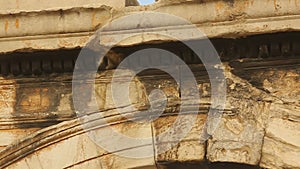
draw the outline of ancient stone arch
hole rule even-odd
[[[121,4],[110,1],[101,5],[94,3],[90,6],[67,4],[60,5],[43,3],[34,7],[10,2],[6,9],[1,8],[6,5],[0,5],[0,11],[3,16],[0,21],[4,25],[0,32],[0,153],[0,168],[31,168],[204,168],[299,168],[300,145],[299,122],[299,36],[299,1],[284,2],[263,0],[207,1],[179,1],[162,1],[147,7],[134,6],[126,7],[125,1]],[[80,51],[97,28],[118,18],[139,11],[154,11],[167,13],[187,19],[203,31],[210,39],[221,58],[225,72],[227,97],[226,105],[219,125],[213,135],[204,143],[199,142],[207,117],[207,112],[210,107],[211,85],[202,62],[196,58],[194,53],[177,41],[158,36],[137,36],[119,44],[110,51],[122,53],[125,58],[130,52],[151,47],[156,47],[173,52],[189,65],[197,80],[201,99],[191,101],[191,103],[200,103],[199,112],[187,112],[184,116],[196,117],[196,122],[188,135],[181,140],[178,145],[159,155],[157,152],[170,144],[169,138],[160,139],[157,135],[166,130],[178,117],[179,101],[181,94],[180,87],[171,77],[160,71],[154,70],[145,71],[134,78],[131,84],[130,98],[136,109],[143,110],[149,108],[149,95],[153,89],[161,89],[167,97],[154,99],[167,99],[168,103],[162,116],[150,123],[137,123],[130,121],[122,116],[122,112],[141,118],[145,118],[149,116],[133,111],[126,112],[127,104],[117,108],[112,101],[110,86],[114,69],[101,69],[96,76],[95,88],[98,110],[86,116],[94,117],[84,121],[75,114],[72,97],[72,74],[75,62]],[[88,133],[99,133],[108,128],[112,128],[123,134],[135,137],[150,137],[152,142],[145,144],[120,148],[117,153],[134,153],[145,150],[152,150],[153,156],[141,159],[127,158],[105,150],[98,145],[89,137]],[[135,34],[141,30],[131,23],[107,29],[100,44],[108,46],[127,36]],[[191,29],[176,22],[158,22],[143,28],[143,34],[157,33],[172,30],[185,33]],[[109,144],[112,137],[103,135]],[[185,38],[185,41],[193,41],[202,39]],[[118,80],[120,88],[123,84],[121,76]],[[110,125],[104,125],[103,119]],[[121,146],[112,144],[117,149]],[[86,84],[87,89],[92,84]],[[104,117],[98,118],[99,113]],[[260,10],[264,5],[264,11]]]

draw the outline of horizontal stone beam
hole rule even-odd
[[[19,50],[51,50],[65,48],[71,48],[82,47],[87,43],[88,39],[98,28],[102,28],[105,24],[110,23],[114,20],[138,12],[156,12],[163,13],[179,17],[185,19],[202,31],[209,38],[225,37],[236,38],[255,34],[259,34],[292,30],[297,31],[300,27],[298,6],[300,5],[298,1],[288,1],[248,0],[242,1],[236,0],[231,2],[225,1],[211,1],[204,3],[195,2],[177,3],[159,3],[145,7],[141,6],[118,9],[114,9],[106,6],[96,7],[80,7],[39,12],[35,11],[23,12],[11,14],[4,14],[1,16],[0,23],[3,27],[0,31],[0,52],[3,53]],[[132,22],[128,22],[113,24],[105,29],[105,33],[100,42],[105,45],[110,45],[125,37],[132,37],[117,45],[122,46],[133,45],[154,40],[169,41],[174,39],[156,35],[162,33],[171,32],[185,35],[185,40],[190,40],[196,38],[190,34],[192,27],[186,24],[184,26],[182,21],[162,21],[154,19],[148,22],[132,19]],[[261,6],[265,7],[262,12]],[[137,34],[136,38],[131,36]]]
[[[18,1],[10,1],[6,2],[4,1],[0,1],[0,15],[4,15],[22,13],[39,12],[48,11],[63,10],[81,7],[90,7],[95,8],[99,7],[103,5],[110,6],[117,9],[120,9],[125,7],[125,0],[100,0],[102,1],[96,0],[79,0],[59,1],[55,1],[55,0],[50,2],[45,0],[32,0],[22,1],[16,0]]]

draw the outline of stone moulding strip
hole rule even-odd
[[[33,109],[29,110],[24,108],[21,104],[12,104],[10,111],[3,110],[2,115],[0,115],[0,129],[13,129],[22,127],[23,128],[33,127],[33,125],[39,128],[41,127],[45,127],[56,124],[63,121],[70,120],[74,119],[76,116],[73,107],[72,101],[69,100],[71,96],[71,92],[72,74],[65,73],[63,74],[56,74],[35,76],[31,77],[25,76],[21,77],[9,76],[5,78],[0,78],[0,82],[2,85],[2,87],[8,88],[8,87],[20,94],[30,96],[35,89],[47,88],[50,91],[54,91],[50,88],[56,88],[54,95],[59,97],[50,97],[51,95],[47,92],[43,94],[43,97],[47,97],[53,102],[55,101],[51,99],[57,98],[55,99],[58,101],[47,109]],[[95,81],[96,85],[104,84],[108,84],[111,82],[112,74],[113,70],[106,71],[100,72],[96,76]],[[160,72],[156,72],[155,76],[146,77],[146,75],[141,75],[141,79],[147,78],[147,82],[156,80],[161,79],[169,79],[170,77]],[[206,73],[203,71],[197,72],[197,77],[202,80],[202,76]],[[62,94],[66,96],[65,98],[68,98],[68,102],[61,102],[62,98],[61,96]],[[20,103],[23,99],[20,97],[16,97],[16,103]],[[122,82],[122,77],[115,77],[116,81]],[[67,108],[60,109],[62,103]],[[207,100],[203,103],[209,103]],[[24,100],[28,100],[26,96]],[[204,66],[199,65],[200,68]],[[86,83],[92,83],[87,81]],[[205,105],[208,107],[210,105]]]
[[[89,120],[82,123],[80,118],[74,120],[63,122],[59,124],[43,129],[15,143],[9,146],[5,149],[0,152],[0,168],[4,168],[25,157],[28,155],[46,147],[74,136],[83,134],[87,131],[94,130],[100,128],[107,127],[106,125],[102,124],[104,118],[106,121],[110,121],[109,125],[124,123],[128,122],[128,120],[124,120],[124,117],[119,114],[127,113],[136,115],[136,118],[143,118],[144,115],[136,114],[139,112],[127,112],[125,107],[118,109],[125,112],[120,113],[114,112],[114,109],[107,110],[103,111],[103,115],[106,114],[103,118],[100,118],[96,115],[98,118],[95,119],[89,118]],[[175,113],[173,108],[165,110],[173,111],[163,116],[171,116],[176,115],[176,111]],[[83,129],[83,125],[89,126],[87,128],[86,126],[84,131]],[[87,115],[90,116],[98,112],[93,113]],[[183,114],[191,114],[189,111]],[[174,107],[179,106],[175,104]],[[208,107],[203,107],[206,109]]]
[[[300,30],[300,15],[295,16],[286,16],[265,18],[253,19],[248,19],[241,22],[228,21],[215,23],[206,24],[195,24],[200,30],[204,32],[207,37],[212,38],[238,38],[253,35],[270,33],[292,31],[296,31]],[[141,33],[143,35],[127,40],[125,40],[117,45],[124,46],[128,46],[154,41],[177,41],[170,38],[158,36],[152,36],[149,34],[159,34],[171,30],[178,33],[188,33],[192,29],[191,26],[183,25],[179,26],[171,26],[156,28],[151,28],[146,30],[129,30],[109,31],[103,32],[102,45],[110,45],[118,41],[118,40],[133,34]],[[182,39],[185,40],[198,40],[196,39],[190,38],[188,39]]]
[[[39,110],[29,113],[24,113],[19,116],[12,117],[6,114],[1,115],[0,125],[0,129],[10,129],[19,128],[21,124],[21,126],[33,126],[30,124],[35,124],[38,128],[40,125],[47,126],[55,124],[62,121],[71,120],[75,117],[74,110],[70,109],[64,110],[56,110],[50,111],[50,110],[42,112]],[[30,86],[33,88],[38,88],[42,86],[63,86],[65,87],[71,85],[72,75],[70,74],[64,74],[64,76],[52,75],[47,76],[25,77],[21,78],[17,77],[0,78],[2,86],[15,88],[20,91],[24,88]],[[269,68],[299,67],[300,63],[299,54],[297,57],[274,59],[274,57],[270,59],[249,59],[249,58],[238,60],[232,61],[228,63],[232,68],[234,68],[233,72],[241,72],[250,70],[271,69]],[[151,71],[140,74],[139,79],[143,81],[145,80],[145,84],[150,82],[150,85],[153,80],[164,79],[169,79],[170,77],[166,75],[159,71]],[[195,74],[197,78],[197,82],[200,84],[207,83],[209,82],[208,78],[205,72],[205,68],[200,64],[194,64],[190,65],[191,69]],[[98,74],[95,80],[96,84],[109,83],[111,77],[108,73],[114,70],[109,70],[102,73]],[[210,102],[208,101],[203,102],[203,98],[201,103],[202,107],[205,104]],[[17,114],[21,112],[15,110],[12,114]],[[52,115],[53,112],[56,116],[49,116],[49,112]],[[210,105],[206,105],[206,109]],[[73,105],[70,103],[70,108]],[[120,81],[122,79],[117,79]]]
[[[300,6],[300,2],[288,2],[283,4],[279,2],[274,6],[273,1],[264,0],[258,1],[259,0],[249,1],[233,1],[233,5],[225,1],[216,1],[204,3],[189,3],[162,5],[153,5],[146,8],[141,6],[124,8],[118,11],[110,10],[101,7],[90,9],[83,8],[45,12],[39,13],[25,13],[13,15],[3,15],[0,20],[5,29],[0,29],[0,53],[12,52],[12,51],[25,49],[40,50],[52,50],[56,49],[81,47],[85,45],[88,40],[88,36],[94,32],[100,26],[112,21],[112,19],[128,15],[132,13],[144,11],[160,12],[165,13],[167,10],[170,15],[175,15],[189,20],[194,24],[210,38],[225,37],[237,38],[250,35],[293,30],[300,30],[300,20],[299,11],[295,4]],[[111,28],[106,32],[102,42],[104,44],[111,44],[129,33],[142,31],[136,28],[136,25],[130,25],[129,23],[116,28]],[[150,33],[157,33],[168,30],[173,30],[183,32],[188,32],[189,28],[178,23],[161,23],[158,21],[152,25],[142,25],[145,36]],[[171,39],[161,39],[161,37],[153,36],[147,37],[145,38],[137,37],[132,40],[121,43],[120,46],[126,46],[156,40],[173,40]],[[50,23],[54,25],[60,25],[48,32],[40,25],[46,25]],[[210,9],[212,16],[199,12],[207,8]],[[77,15],[81,16],[83,20],[78,27],[78,22]],[[189,11],[185,13],[180,12],[176,13],[176,11],[182,11],[183,6]],[[43,18],[39,24],[32,21],[39,18]],[[261,11],[261,6],[264,6],[264,12]],[[67,18],[69,24],[64,24]],[[31,15],[37,15],[34,17],[28,17]],[[31,25],[30,29],[25,25]]]
[[[264,18],[264,20],[260,22],[258,19],[257,21],[251,20],[248,23],[246,22],[236,24],[228,22],[223,24],[220,23],[213,26],[209,25],[195,25],[200,29],[210,38],[236,38],[253,35],[259,34],[279,32],[294,31],[300,31],[300,15],[297,17],[284,17],[279,20],[275,21],[267,21],[268,18]],[[8,53],[17,51],[26,52],[28,51],[45,50],[72,49],[85,46],[93,32],[84,32],[80,33],[73,33],[45,35],[30,36],[18,37],[4,38],[0,38],[0,53]],[[136,45],[141,43],[145,43],[153,41],[175,41],[174,39],[170,39],[164,38],[157,36],[141,36],[134,39],[130,39],[129,41],[124,41],[118,44],[120,46],[131,46]],[[111,32],[107,31],[103,36],[101,43],[105,45],[109,45],[115,43],[119,39],[133,32],[137,32],[139,30],[131,30],[129,31],[113,31]],[[150,29],[143,32],[144,35],[151,34],[158,34],[161,30],[163,33],[166,29],[171,29],[175,30],[179,32],[189,32],[189,27],[182,26],[166,27],[158,28],[154,31]],[[194,40],[192,39],[184,39],[187,40]],[[269,25],[267,27],[264,25]]]

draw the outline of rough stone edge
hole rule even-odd
[[[291,12],[287,14],[283,13],[272,13],[270,8],[266,13],[254,15],[237,17],[234,19],[217,20],[215,21],[199,23],[199,21],[193,23],[210,38],[226,37],[233,38],[237,38],[251,35],[287,31],[300,31],[300,13]],[[9,37],[4,37],[0,38],[0,53],[6,53],[16,51],[50,50],[55,50],[65,48],[71,49],[84,46],[88,40],[88,37],[93,34],[93,30],[78,30],[78,32],[73,32],[62,34],[50,34],[29,36]],[[127,7],[122,10],[116,11],[118,10],[111,9],[110,14],[112,15],[110,19],[115,19],[137,12],[153,11],[154,12],[162,12],[164,7],[172,7],[174,10],[181,7],[179,4],[163,4],[157,3],[149,6],[139,6]],[[142,30],[136,29],[136,25],[128,25],[129,30],[112,28],[106,32],[103,40],[103,44],[111,44],[116,42],[116,40],[121,38],[125,35],[139,32]],[[164,25],[163,23],[159,23],[155,28],[147,28],[145,33],[158,33],[165,30],[166,28],[178,31],[188,32],[190,28],[182,29],[184,25]],[[133,40],[124,42],[117,45],[122,46],[128,46],[155,41],[172,41],[171,39],[152,37],[147,38],[140,36]],[[70,10],[87,10],[84,8],[79,8],[77,9],[67,9]],[[71,42],[67,44],[63,44],[60,42]],[[186,3],[189,5],[196,5],[192,3]],[[59,13],[59,11],[51,11],[55,13]],[[216,3],[215,1],[210,3]],[[190,38],[185,40],[191,40]]]

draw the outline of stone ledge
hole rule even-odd
[[[298,1],[285,3],[279,1],[275,2],[266,0],[242,1],[235,0],[232,4],[225,1],[213,1],[205,3],[167,4],[169,5],[156,4],[145,7],[128,7],[121,10],[115,10],[108,7],[68,9],[69,10],[43,12],[39,13],[28,13],[12,15],[4,15],[0,21],[4,27],[0,32],[0,53],[4,53],[19,50],[51,50],[65,48],[74,48],[84,46],[87,42],[89,37],[97,28],[101,27],[107,23],[111,23],[114,19],[134,13],[139,12],[160,12],[184,18],[192,23],[210,38],[225,37],[236,38],[256,34],[296,30],[300,30],[299,20],[299,9],[295,6],[300,5]],[[184,33],[187,41],[194,38],[189,34],[191,27],[187,26],[183,26],[181,21],[165,22],[154,20],[144,26],[142,20],[136,20],[131,23],[116,23],[108,29],[101,41],[105,45],[110,45],[125,37],[134,35],[140,33],[141,29],[136,29],[136,25],[139,24],[144,28],[144,32],[137,37],[125,41],[117,45],[124,46],[132,45],[155,40],[170,40],[157,35],[145,36],[151,34],[163,33],[166,28],[176,34]],[[261,10],[261,6],[265,6],[263,13]],[[183,7],[187,12],[180,12]],[[36,22],[36,17],[40,17],[39,22]],[[201,13],[197,11],[208,11]],[[208,13],[214,16],[207,15]]]

